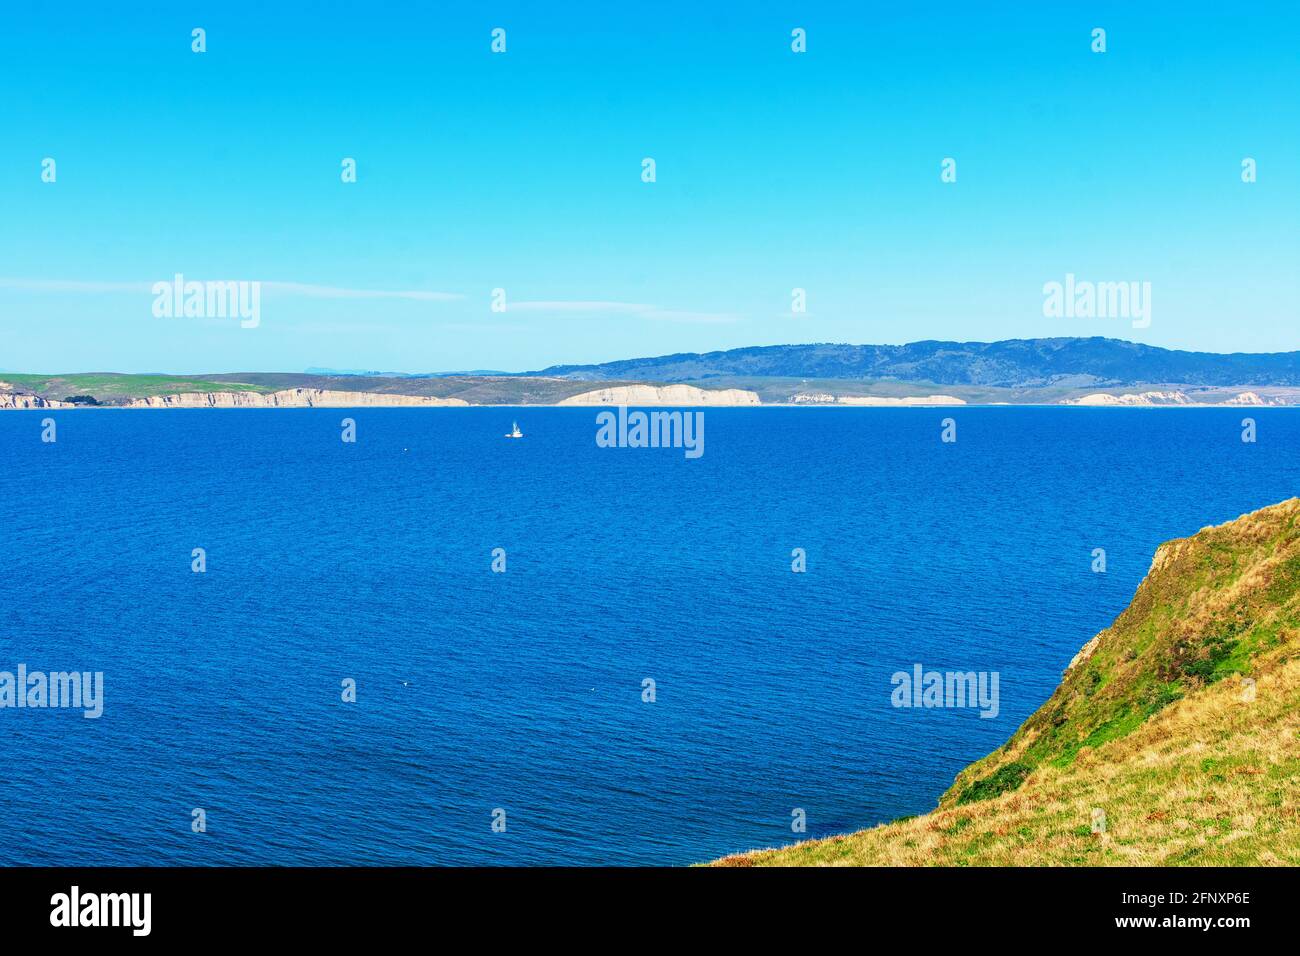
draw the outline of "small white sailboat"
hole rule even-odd
[[[512,431],[503,437],[517,439],[524,437],[523,434],[520,430],[517,422],[512,422]]]

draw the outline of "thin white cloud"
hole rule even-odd
[[[643,318],[650,320],[689,323],[723,324],[741,321],[741,316],[730,313],[716,313],[657,309],[653,309],[641,314]]]
[[[630,315],[648,320],[691,323],[731,323],[740,321],[741,317],[734,314],[675,310],[665,309],[655,305],[612,301],[566,300],[536,301],[507,302],[506,313],[515,311],[580,314],[615,314]]]
[[[497,324],[454,323],[445,323],[437,326],[440,330],[459,332],[475,332],[526,333],[534,330],[525,325]]]
[[[422,301],[454,301],[466,299],[465,294],[420,290],[390,290],[356,289],[288,282],[270,281],[261,281],[262,290],[316,298],[339,299],[404,299]]]
[[[422,290],[396,290],[356,289],[281,281],[260,281],[262,290],[294,296],[333,299],[403,299],[421,301],[454,301],[466,298],[464,294]],[[140,293],[151,294],[154,282],[108,282],[11,278],[0,277],[0,288],[21,291],[82,294],[125,293]],[[171,283],[174,276],[168,276],[157,281]],[[234,281],[228,279],[216,281]]]
[[[0,277],[0,288],[24,291],[66,293],[89,293],[140,292],[149,293],[153,283],[109,282],[93,282],[66,280],[25,279]]]
[[[557,300],[553,301],[529,301],[507,302],[507,311],[580,313],[607,313],[612,312],[634,314],[654,309],[651,305],[606,301],[590,301]]]
[[[507,302],[507,312],[589,315],[625,315],[652,321],[713,324],[739,322],[742,317],[737,314],[667,309],[652,304],[597,300],[536,300]],[[427,290],[360,289],[293,282],[260,280],[263,293],[323,299],[392,299],[433,302],[463,301],[468,297],[464,294]],[[51,279],[0,278],[0,289],[44,293],[69,294],[94,294],[115,293],[152,294],[153,282],[109,282]],[[171,283],[174,277],[169,276],[156,281]]]

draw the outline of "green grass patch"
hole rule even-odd
[[[1033,767],[1023,762],[1011,762],[1001,767],[991,775],[968,786],[957,798],[958,805],[989,799],[1018,788],[1032,771]]]

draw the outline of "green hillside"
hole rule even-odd
[[[91,373],[56,375],[0,373],[0,390],[34,394],[49,401],[88,396],[107,406],[145,397],[190,392],[221,392],[246,391],[267,393],[285,389],[304,388],[460,399],[475,405],[509,405],[552,404],[594,388],[636,383],[617,381],[595,383],[553,378],[490,376],[393,377],[287,373],[225,373],[194,376]],[[702,387],[718,388],[712,382]]]
[[[232,391],[268,391],[272,390],[257,385],[210,378],[167,375],[147,375],[108,373],[87,373],[59,375],[0,373],[0,383],[10,383],[16,391],[33,393],[47,400],[65,400],[71,396],[90,396],[105,404],[137,398],[186,392]]]

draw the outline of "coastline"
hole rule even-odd
[[[0,405],[0,412],[97,411],[279,411],[299,409],[360,409],[364,410],[400,408],[451,409],[532,409],[553,408],[582,409],[619,407],[615,405],[577,405],[562,403],[386,403],[380,402],[335,404],[239,406],[214,405],[208,406],[114,404],[92,405],[59,402],[42,405],[22,406]],[[1076,409],[1114,411],[1233,409],[1243,411],[1255,409],[1298,409],[1300,405],[1238,406],[1222,404],[1200,403],[1175,406],[1083,406],[1073,403],[967,403],[960,405],[883,404],[879,405],[812,405],[796,403],[765,403],[745,405],[706,405],[691,403],[649,405],[632,402],[622,407],[646,408],[650,407],[704,409],[827,409],[850,410],[892,410],[1028,408]]]
[[[981,401],[982,395],[963,398],[947,394],[855,395],[825,393],[795,393],[786,400],[767,386],[706,388],[684,383],[633,383],[603,386],[571,394],[557,392],[534,394],[538,401],[494,401],[498,394],[461,392],[467,397],[341,388],[308,387],[183,390],[144,394],[106,390],[76,394],[64,392],[71,400],[49,397],[0,379],[0,410],[61,410],[77,409],[277,408],[478,407],[515,408],[545,407],[798,408],[910,408],[947,409],[982,407],[1174,408],[1214,408],[1247,409],[1300,407],[1300,395],[1277,394],[1241,387],[1212,390],[1189,386],[1174,390],[1074,395],[1051,400],[1048,396],[1025,395],[1023,400]],[[1223,401],[1199,401],[1202,391],[1222,396]]]
[[[592,404],[563,402],[531,403],[473,403],[461,401],[422,402],[392,401],[248,405],[226,404],[196,405],[160,403],[88,404],[57,401],[43,401],[39,404],[0,404],[0,411],[142,411],[257,410],[419,408],[434,409],[471,409],[476,408],[531,409],[547,408],[586,409],[619,407],[614,403]],[[969,402],[957,404],[913,403],[881,403],[877,404],[764,402],[743,404],[704,403],[684,401],[679,403],[657,403],[627,402],[624,407],[763,409],[920,410],[1042,408],[1114,411],[1183,410],[1219,409],[1246,411],[1262,409],[1298,409],[1300,405],[1278,404],[1251,406],[1222,403],[1191,403],[1175,405],[1084,405],[1073,402]]]

